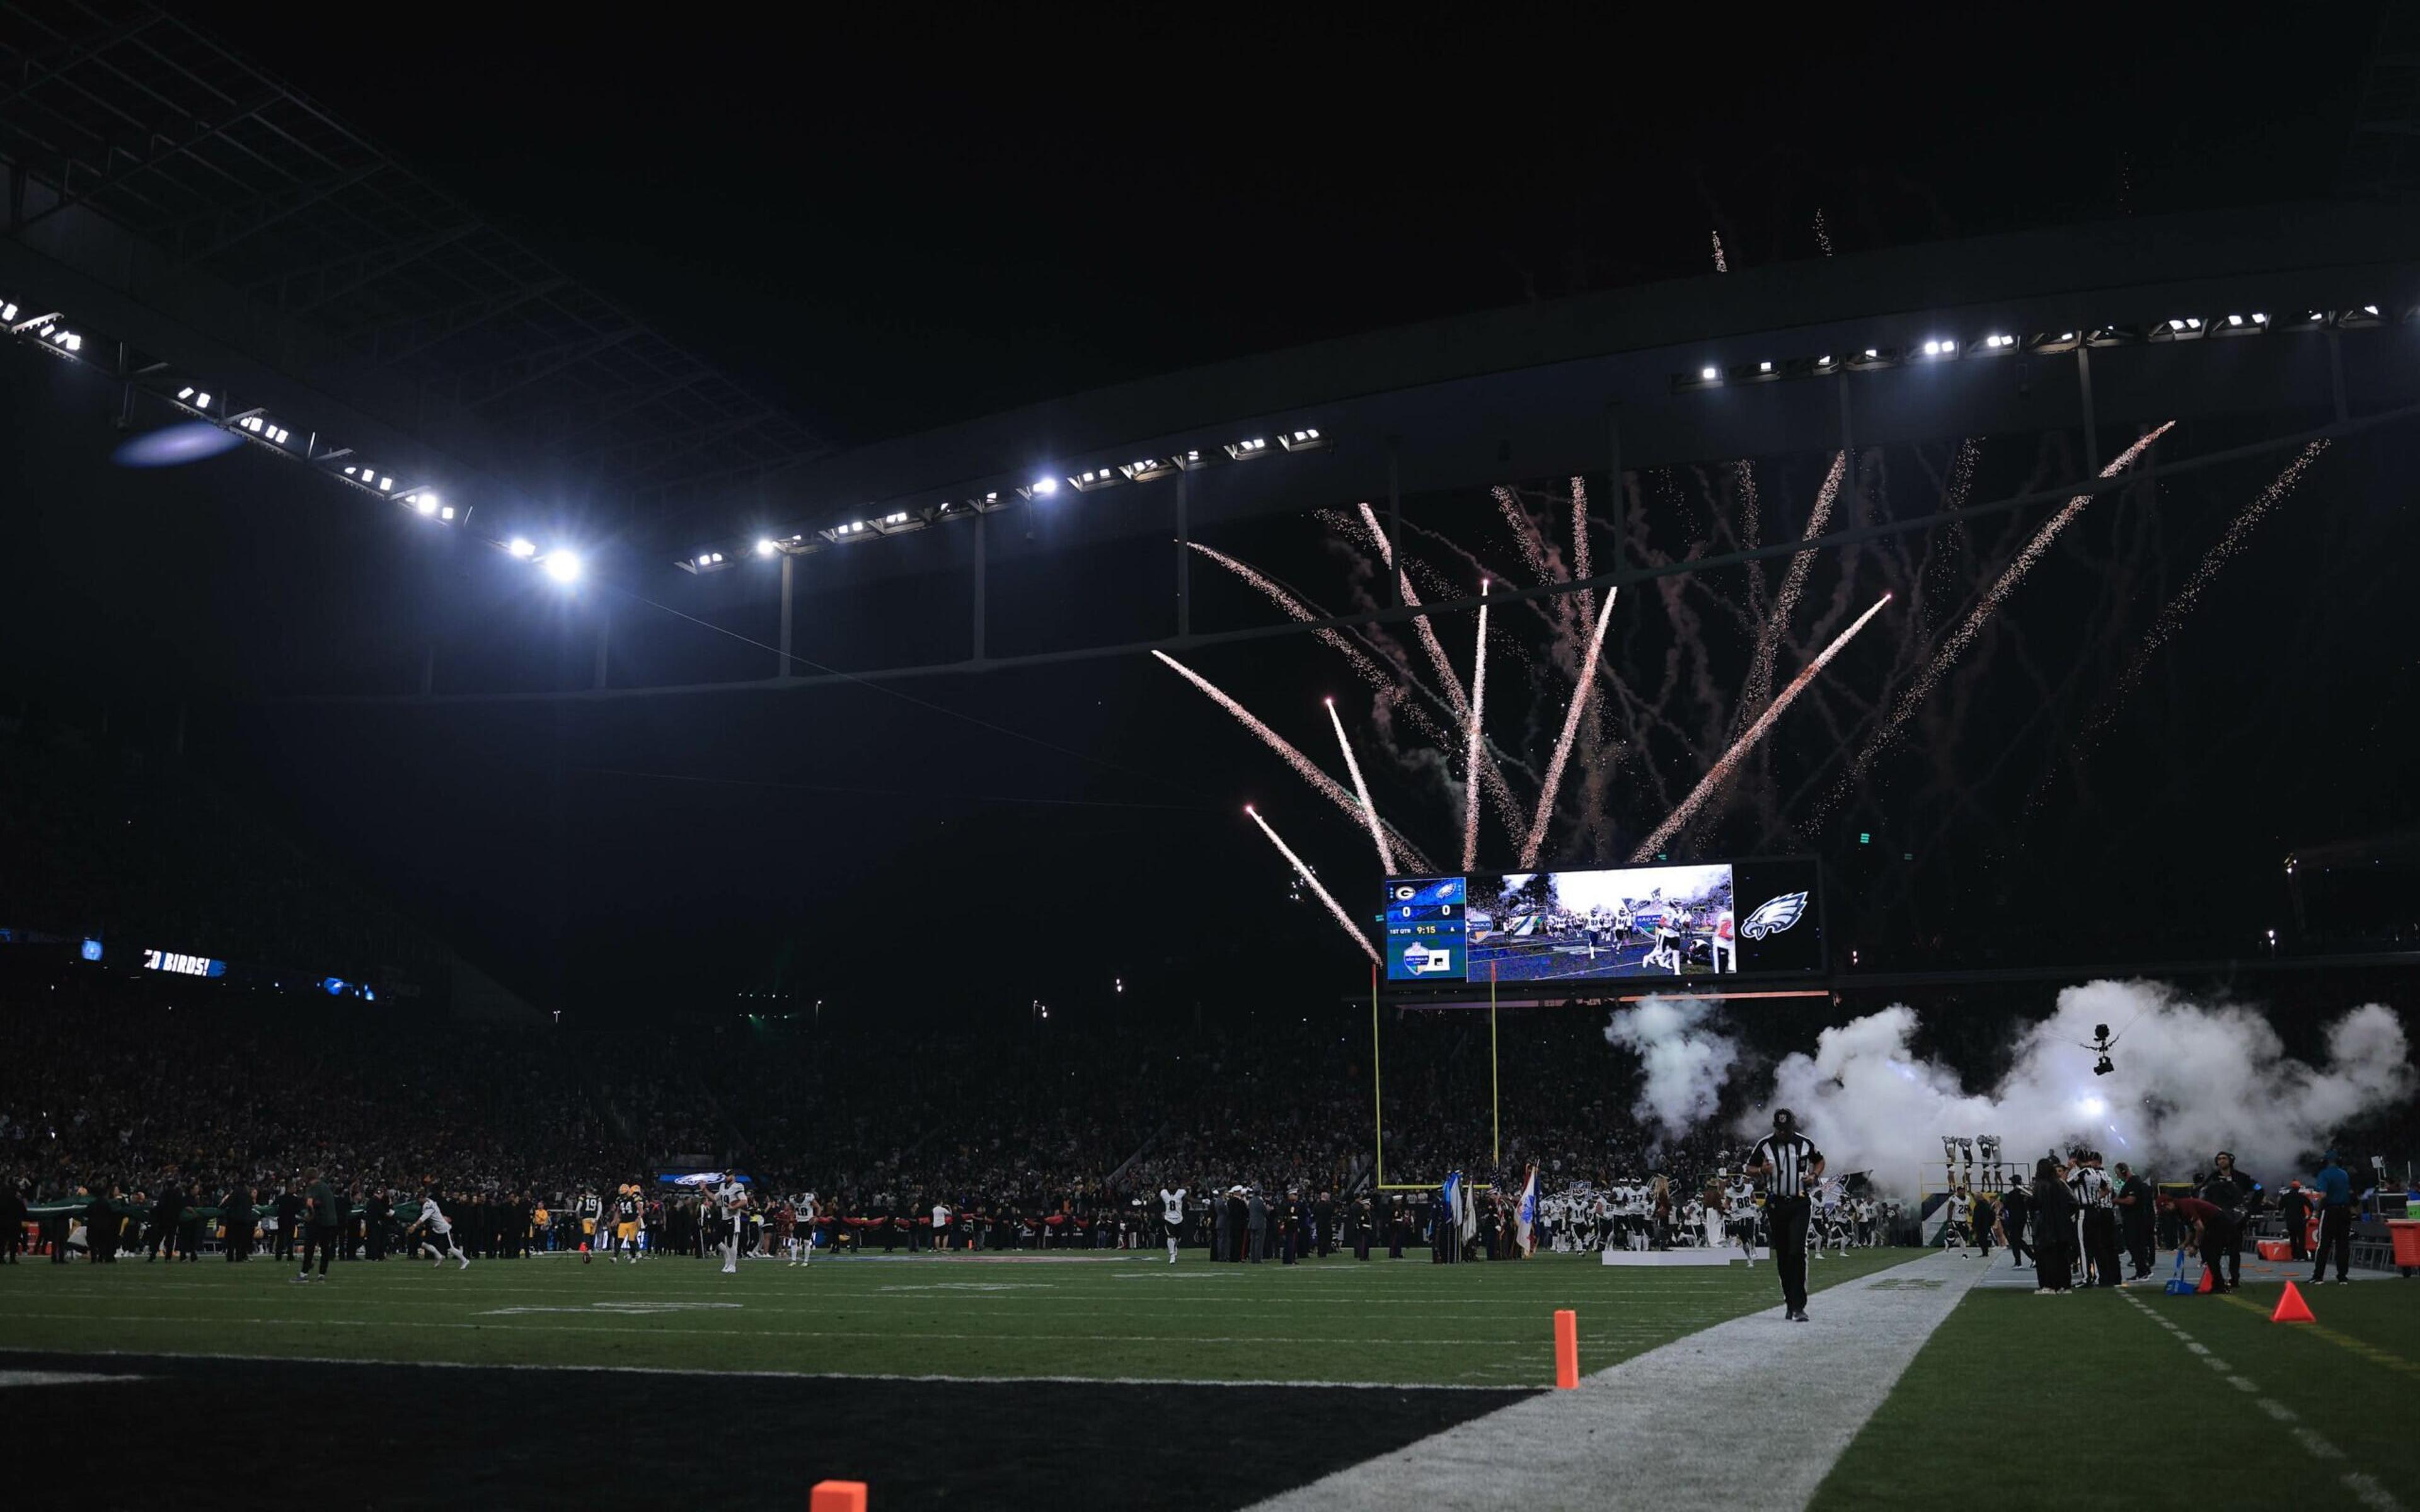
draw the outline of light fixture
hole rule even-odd
[[[1758,368],[1759,373],[1772,373],[1774,365],[1770,360],[1759,362]]]
[[[183,386],[178,392],[177,396],[179,401],[189,401],[194,397],[195,391],[192,386]]]
[[[1170,474],[1177,470],[1175,462],[1169,459],[1145,457],[1122,465],[1118,470],[1131,482],[1148,481]]]
[[[0,301],[0,323],[13,322],[17,318],[19,312],[19,306],[13,302]]]
[[[550,577],[561,583],[569,583],[580,578],[582,571],[582,563],[577,555],[566,549],[559,548],[545,555],[540,563]]]
[[[1194,471],[1227,459],[1222,452],[1215,448],[1206,453],[1199,448],[1190,448],[1171,454],[1170,460],[1178,468],[1187,471]]]
[[[1250,459],[1265,455],[1268,443],[1265,438],[1250,438],[1236,442],[1229,443],[1226,448],[1231,458],[1237,460]]]
[[[1699,375],[1701,381],[1712,382],[1717,380],[1719,374],[1718,368],[1713,365],[1708,365],[1701,368]]]
[[[423,492],[413,497],[412,503],[417,512],[425,517],[433,516],[442,502],[434,493]]]
[[[1288,452],[1296,453],[1322,447],[1326,444],[1320,431],[1312,426],[1280,432],[1279,438],[1280,444]]]
[[[758,540],[755,547],[756,554],[761,558],[769,558],[776,554],[779,548],[778,543],[769,536]]]
[[[1941,357],[1955,356],[1956,345],[1954,341],[1939,339],[1928,339],[1924,344],[1922,349],[1925,355],[1931,357]]]
[[[1059,482],[1055,476],[1044,475],[1035,479],[1018,491],[1028,499],[1051,497],[1058,491]]]
[[[440,517],[442,520],[451,522],[457,518],[457,511],[454,506],[446,505],[441,508]]]
[[[379,490],[382,492],[391,492],[393,487],[393,479],[389,476],[380,476],[378,483]]]
[[[1090,492],[1126,481],[1122,473],[1114,468],[1105,465],[1094,469],[1087,469],[1068,475],[1067,482],[1080,492]]]
[[[514,557],[525,560],[535,557],[536,550],[535,544],[525,538],[515,536],[507,543],[507,550]]]

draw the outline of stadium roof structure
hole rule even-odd
[[[822,438],[349,130],[327,109],[272,78],[165,8],[116,0],[39,0],[0,7],[0,158],[9,174],[5,239],[0,239],[0,295],[26,316],[59,315],[122,346],[124,376],[213,396],[199,415],[227,423],[230,394],[306,442],[292,453],[373,459],[382,475],[513,499],[525,509],[569,497],[630,517],[820,453]]]

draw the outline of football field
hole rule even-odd
[[[1161,1252],[825,1257],[804,1267],[754,1259],[726,1277],[717,1262],[668,1256],[622,1266],[563,1256],[434,1267],[424,1261],[338,1263],[328,1281],[294,1286],[290,1269],[267,1261],[17,1267],[0,1293],[0,1348],[469,1364],[912,1376],[1022,1377],[1541,1388],[1553,1383],[1552,1312],[1576,1309],[1583,1369],[1594,1369],[1776,1301],[1770,1267],[1605,1268],[1591,1256],[1448,1266],[1335,1256],[1293,1266],[1212,1263],[1194,1251],[1171,1268]],[[1818,1282],[1836,1282],[1907,1257],[1909,1252],[1871,1251],[1815,1265]]]
[[[562,1496],[607,1506],[655,1500],[736,1455],[766,1493],[793,1502],[825,1475],[868,1480],[877,1507],[1064,1504],[1177,1484],[1190,1505],[1326,1508],[1601,1505],[1626,1476],[1661,1507],[1931,1505],[1973,1474],[2013,1506],[2203,1507],[2211,1502],[2310,1499],[2379,1512],[2418,1505],[2407,1466],[2413,1402],[2420,1399],[2420,1288],[2387,1279],[2310,1291],[2317,1325],[2271,1324],[2278,1283],[2253,1280],[2238,1297],[2166,1297],[2154,1286],[2039,1298],[1980,1259],[1897,1249],[1815,1262],[1810,1324],[1781,1321],[1771,1267],[1605,1268],[1590,1256],[1452,1267],[1336,1257],[1288,1268],[1096,1254],[825,1258],[804,1268],[657,1257],[634,1268],[556,1257],[437,1269],[421,1262],[338,1264],[330,1282],[297,1286],[272,1262],[16,1267],[0,1273],[0,1403],[30,1443],[101,1441],[138,1485],[235,1443],[275,1442],[298,1472],[383,1467],[360,1504],[411,1506]],[[1582,1387],[1551,1393],[1555,1308],[1578,1312]],[[577,1469],[603,1434],[625,1473],[600,1489]]]

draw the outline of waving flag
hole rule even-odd
[[[1525,1257],[1534,1256],[1536,1244],[1534,1227],[1537,1215],[1538,1197],[1536,1166],[1532,1165],[1529,1168],[1516,1205],[1515,1232],[1520,1253]]]

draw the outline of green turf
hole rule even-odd
[[[2420,1286],[2384,1279],[2307,1291],[2320,1328],[2268,1322],[2282,1287],[2249,1283],[2238,1298],[2171,1298],[2150,1288],[2129,1290],[2226,1366],[2220,1370],[2118,1294],[2093,1291],[2044,1298],[2019,1291],[1973,1291],[1938,1330],[1819,1489],[1816,1508],[1935,1507],[1967,1485],[1994,1505],[2143,1509],[2152,1506],[2362,1504],[2341,1483],[2347,1473],[2370,1476],[2409,1504],[2411,1437],[2420,1413]],[[2318,1453],[2298,1429],[2324,1440]]]
[[[395,1360],[870,1373],[1551,1385],[1553,1310],[1577,1309],[1582,1369],[1590,1371],[1778,1300],[1771,1268],[1606,1268],[1590,1256],[1455,1267],[1339,1257],[1292,1267],[1213,1264],[1195,1254],[1171,1268],[1163,1257],[1039,1259],[942,1257],[823,1259],[803,1270],[758,1260],[725,1278],[712,1261],[660,1257],[633,1268],[552,1257],[435,1270],[424,1262],[339,1263],[330,1283],[298,1286],[273,1262],[23,1266],[0,1273],[0,1349],[224,1353]],[[1816,1264],[1814,1283],[1827,1286],[1914,1257],[1886,1249]]]

